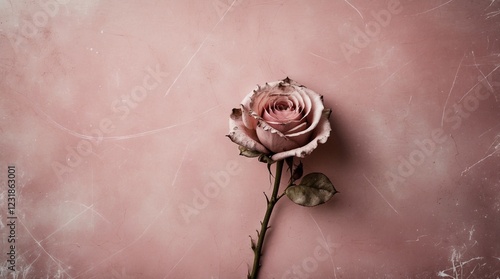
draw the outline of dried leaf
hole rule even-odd
[[[310,207],[319,205],[324,203],[328,201],[337,191],[331,182],[328,177],[321,173],[310,173],[305,176],[302,180],[299,185],[293,185],[287,188],[285,192],[288,197],[295,203],[304,206]]]

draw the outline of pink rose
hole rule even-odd
[[[244,150],[255,153],[267,154],[274,162],[291,156],[302,157],[309,154],[321,143],[325,143],[330,134],[331,128],[328,120],[331,110],[324,108],[322,96],[286,77],[284,80],[268,83],[263,87],[259,87],[244,98],[240,109],[233,109],[229,122],[230,130],[228,137],[235,143],[241,146]]]

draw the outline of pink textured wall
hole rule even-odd
[[[243,0],[176,1],[32,0],[28,1],[0,1],[0,251],[0,278],[244,278],[253,258],[248,235],[254,236],[265,210],[263,191],[271,191],[265,165],[238,155],[237,147],[227,139],[229,113],[256,84],[282,79],[287,76],[323,95],[326,106],[332,108],[333,137],[303,161],[306,172],[320,171],[328,175],[340,193],[325,205],[313,208],[300,207],[285,198],[279,202],[273,216],[265,250],[261,278],[497,278],[500,274],[500,41],[500,3],[495,0],[474,1],[458,0],[321,1]],[[15,166],[15,187],[9,188],[8,166]],[[13,214],[7,209],[9,196],[16,202]],[[11,252],[12,231],[15,235],[14,257]]]

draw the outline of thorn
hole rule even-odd
[[[255,242],[251,236],[250,235],[251,243],[251,248],[254,252],[256,250],[256,246]]]
[[[269,162],[267,165],[267,170],[268,168],[270,182],[271,182],[271,178],[273,177],[271,170],[271,165]]]
[[[269,205],[270,201],[266,193],[264,192],[263,192],[266,198],[267,203],[268,203]]]

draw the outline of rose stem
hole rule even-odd
[[[261,265],[260,262],[260,258],[262,255],[262,251],[264,239],[268,228],[268,226],[273,209],[275,205],[279,200],[278,193],[282,173],[283,165],[283,160],[278,160],[276,166],[276,171],[273,191],[270,200],[266,194],[267,204],[267,209],[262,223],[261,221],[261,229],[259,234],[258,232],[258,242],[256,247],[252,247],[254,251],[254,259],[252,272],[248,276],[249,279],[256,279]]]

